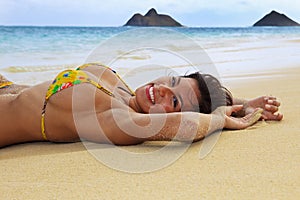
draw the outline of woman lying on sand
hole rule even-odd
[[[26,142],[40,141],[63,142],[75,142],[81,139],[102,143],[111,143],[119,145],[131,145],[150,140],[172,140],[175,136],[177,141],[198,141],[213,132],[224,128],[231,129],[243,129],[250,126],[260,119],[271,120],[281,120],[284,115],[277,113],[280,102],[274,97],[261,97],[250,100],[240,100],[232,97],[229,91],[220,84],[218,80],[211,75],[196,73],[181,77],[161,77],[139,88],[134,92],[126,85],[114,71],[100,64],[86,64],[75,70],[67,70],[59,74],[53,82],[46,82],[33,86],[16,85],[0,76],[0,108],[1,112],[0,119],[0,147]]]

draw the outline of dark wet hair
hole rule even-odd
[[[182,76],[182,77],[187,78],[192,78],[196,80],[198,84],[199,92],[200,90],[199,111],[200,113],[204,113],[208,114],[212,112],[217,108],[221,106],[229,106],[233,104],[233,100],[231,92],[229,90],[222,86],[218,79],[213,76],[209,74],[201,74],[200,72],[196,72],[191,74]]]

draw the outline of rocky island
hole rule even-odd
[[[168,15],[160,14],[158,14],[154,8],[153,8],[149,10],[144,16],[138,13],[133,15],[127,22],[124,26],[164,26],[181,27],[182,25],[178,22]]]
[[[261,19],[254,24],[253,26],[300,26],[300,24],[294,21],[285,15],[283,14],[281,14],[273,10],[273,11],[266,15]]]

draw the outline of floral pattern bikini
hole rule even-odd
[[[89,66],[96,66],[108,69],[115,73],[116,75],[127,88],[134,97],[135,94],[116,72],[110,68],[104,65],[96,63],[88,63],[90,64],[85,64],[79,67],[75,70],[66,70],[58,74],[56,78],[54,80],[49,87],[47,92],[46,95],[44,105],[42,111],[41,123],[41,127],[42,135],[44,140],[48,140],[45,131],[45,113],[47,104],[51,96],[63,90],[79,84],[86,83],[92,84],[93,85],[102,91],[110,96],[114,97],[114,94],[110,91],[106,89],[97,82],[89,78],[87,74],[81,69],[83,69]]]

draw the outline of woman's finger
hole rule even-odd
[[[278,107],[282,104],[277,100],[267,100],[267,103],[271,105],[273,105]]]
[[[273,105],[267,104],[266,103],[265,108],[266,110],[272,113],[274,113],[278,111],[278,107]]]
[[[272,100],[276,100],[277,98],[273,96],[265,96],[264,99],[265,101]]]
[[[247,119],[248,126],[250,126],[257,122],[262,116],[263,110],[264,109],[259,108],[257,109],[255,109],[254,112],[251,113],[244,117]]]
[[[283,114],[279,113],[276,115],[276,119],[274,120],[281,121],[283,118]]]
[[[283,114],[279,113],[276,114],[269,112],[264,111],[262,117],[264,120],[270,120],[281,121],[283,118]]]
[[[227,106],[226,109],[226,115],[229,116],[233,113],[236,112],[237,112],[243,109],[243,105],[235,105],[231,106]]]
[[[258,121],[261,117],[262,115],[263,109],[257,108],[259,109],[256,109],[251,113],[242,118],[229,117],[227,116],[226,115],[225,128],[232,129],[243,129],[248,127],[252,125]]]

